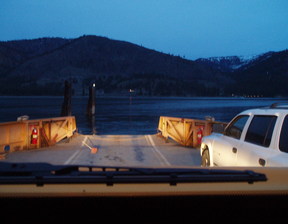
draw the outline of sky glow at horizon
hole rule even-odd
[[[2,0],[0,10],[0,41],[38,38],[43,37],[53,37],[74,38],[84,35],[95,35],[104,36],[112,39],[126,41],[159,51],[191,59],[205,57],[261,54],[270,51],[280,51],[288,48],[288,0],[179,0],[74,0],[13,0]]]

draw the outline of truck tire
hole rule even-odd
[[[210,165],[210,159],[209,150],[207,149],[205,149],[202,154],[201,166],[204,167],[209,167]]]

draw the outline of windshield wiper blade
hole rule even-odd
[[[177,183],[190,183],[213,182],[244,182],[253,183],[259,181],[267,181],[265,174],[255,172],[251,170],[236,170],[193,168],[145,168],[123,167],[102,167],[96,166],[52,165],[44,163],[30,163],[16,164],[2,163],[0,166],[0,184],[35,184],[38,186],[42,186],[45,184],[55,184],[86,183],[95,183],[111,185],[125,183],[168,183],[171,185],[177,185]]]

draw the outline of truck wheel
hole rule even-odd
[[[209,167],[210,165],[210,161],[209,150],[207,149],[205,149],[202,154],[202,158],[201,165],[203,167]]]

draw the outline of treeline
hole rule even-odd
[[[254,78],[252,80],[250,74],[235,77],[235,81],[227,86],[219,82],[218,85],[212,84],[208,84],[204,81],[200,80],[180,80],[170,76],[159,74],[134,74],[132,79],[130,76],[93,76],[82,80],[72,79],[68,80],[72,83],[73,95],[88,95],[88,88],[92,83],[96,83],[96,94],[103,95],[129,95],[132,91],[134,95],[143,96],[241,96],[245,97],[254,96],[263,97],[288,96],[288,80],[285,75],[280,73],[271,75],[269,72],[263,75],[261,74],[254,74]],[[56,81],[55,82],[51,81],[43,83],[40,83],[36,80],[19,77],[15,79],[10,78],[6,80],[0,79],[1,84],[0,95],[52,95],[59,96],[63,95],[64,89],[64,82]]]
[[[1,86],[0,91],[0,95],[5,95],[18,96],[25,95],[23,96],[34,95],[39,95],[41,96],[48,95],[58,96],[63,95],[64,88],[63,90],[64,83],[56,82],[49,82],[44,84],[40,84],[35,80],[26,80],[28,79],[23,80],[23,77],[19,77],[15,78],[8,78],[4,80],[0,80]]]
[[[198,80],[187,80],[177,79],[173,77],[161,74],[150,73],[146,74],[143,73],[139,74],[135,74],[132,76],[133,78],[126,76],[105,76],[91,77],[83,81],[83,88],[87,89],[87,86],[92,83],[96,83],[96,90],[101,93],[106,94],[111,94],[115,93],[122,94],[128,94],[131,90],[135,95],[144,96],[211,96],[218,95],[219,91],[216,87],[210,87],[208,88]]]

